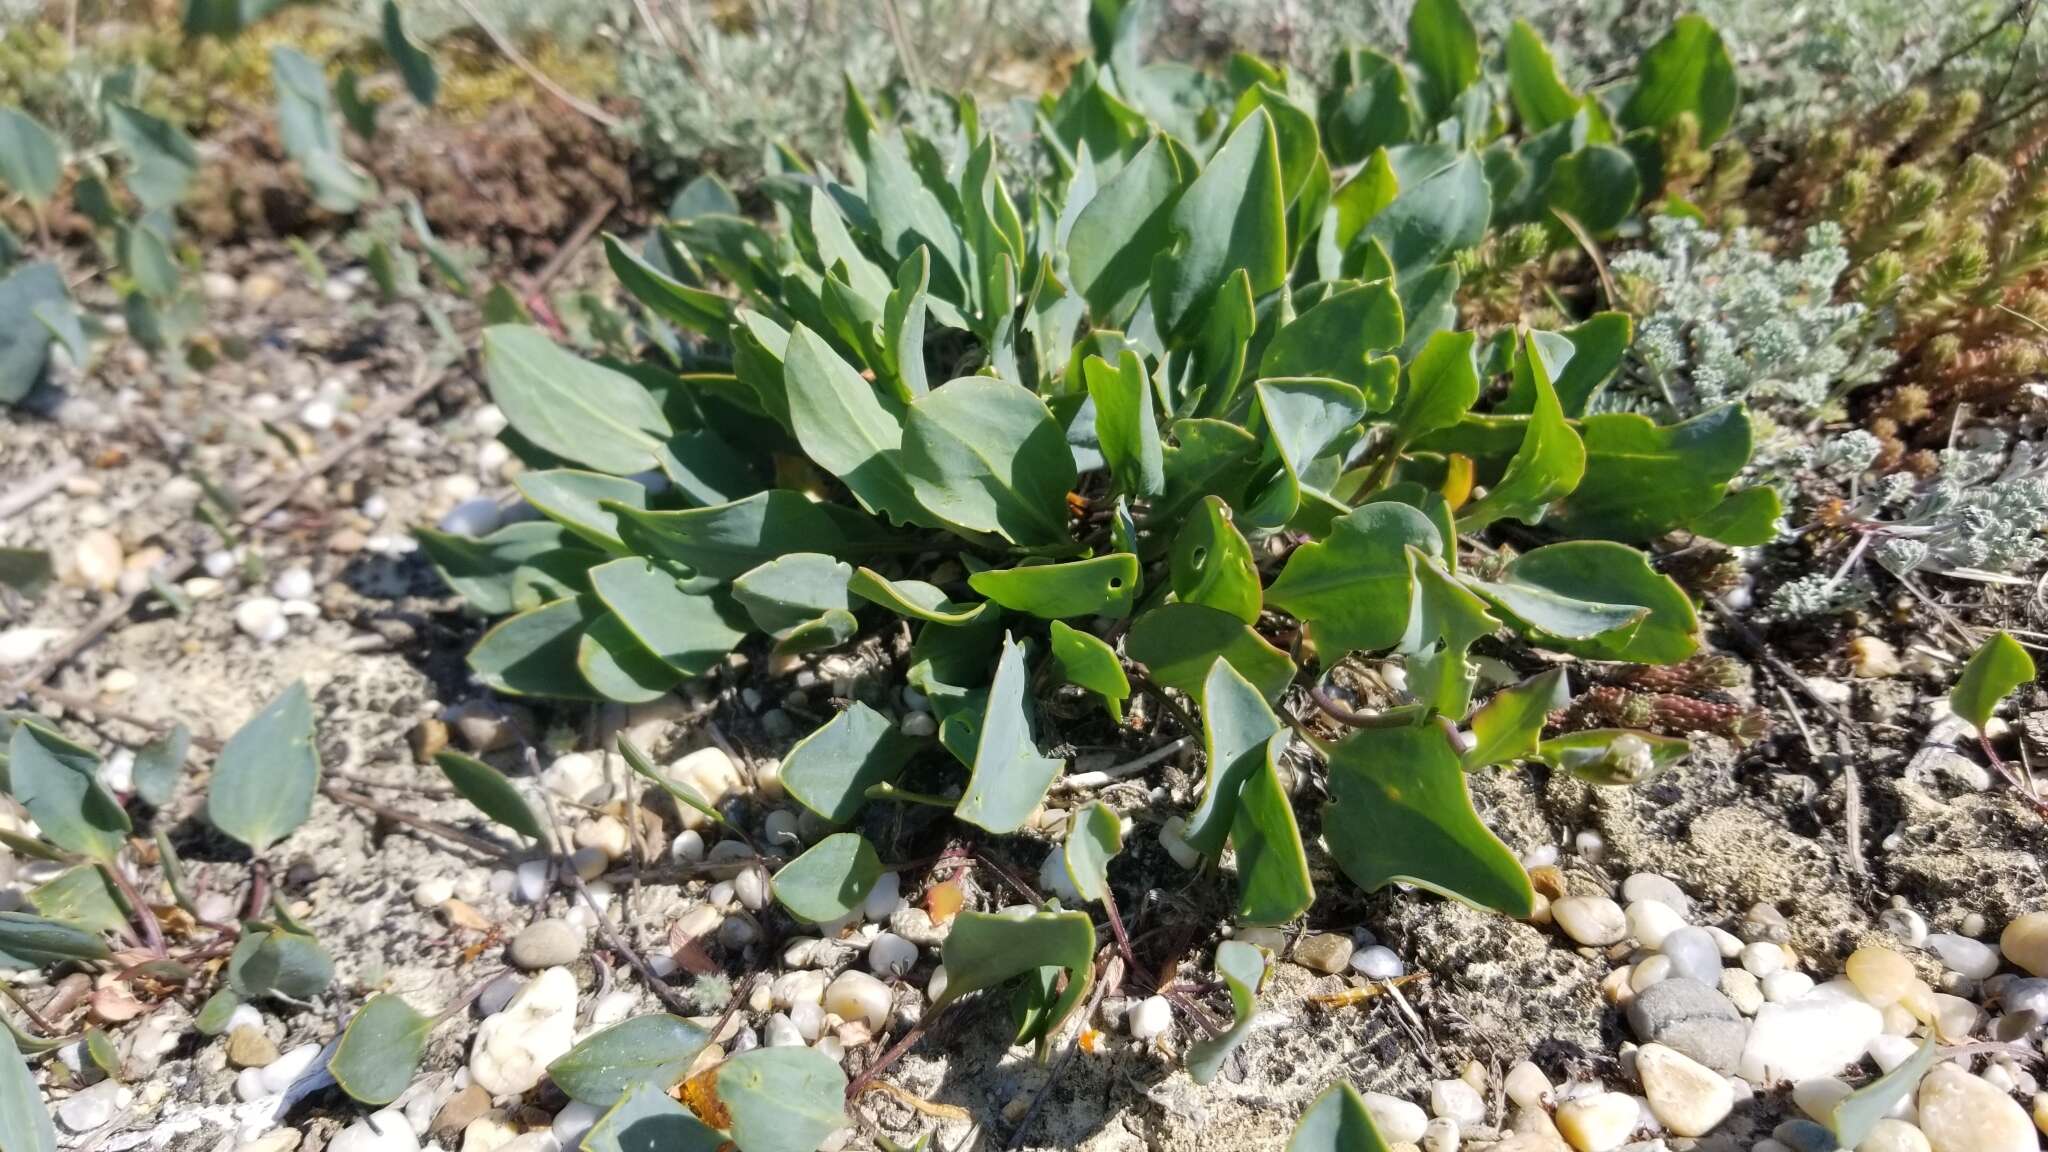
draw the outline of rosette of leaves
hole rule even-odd
[[[1636,213],[1644,181],[1621,140],[1679,114],[1725,124],[1719,41],[1690,22],[1654,48],[1622,108],[1520,78],[1501,102],[1455,3],[1420,5],[1410,58],[1376,80],[1399,113],[1387,134],[1364,136],[1366,65],[1355,59],[1330,100],[1286,72],[1243,58],[1221,77],[1140,62],[1127,35],[1040,108],[1058,174],[1046,184],[1011,190],[970,102],[950,139],[890,128],[849,92],[849,152],[832,168],[785,153],[761,187],[774,222],[743,217],[734,194],[707,180],[684,192],[675,217],[639,244],[607,237],[609,263],[641,310],[638,355],[581,358],[530,326],[487,330],[482,362],[511,447],[528,464],[516,486],[542,517],[476,539],[422,532],[429,558],[495,624],[469,656],[483,682],[504,693],[633,703],[658,698],[748,641],[788,656],[838,647],[885,620],[915,629],[909,677],[938,714],[936,741],[904,736],[878,711],[856,704],[790,750],[782,774],[792,797],[842,827],[921,755],[959,761],[958,817],[997,834],[1019,830],[1065,766],[1034,738],[1035,684],[1078,685],[1116,718],[1135,680],[1187,695],[1204,715],[1211,779],[1190,839],[1212,861],[1234,849],[1247,921],[1284,921],[1312,899],[1299,834],[1275,765],[1288,731],[1276,712],[1308,662],[1327,668],[1361,653],[1405,662],[1412,701],[1325,749],[1333,780],[1326,838],[1359,884],[1417,883],[1508,911],[1527,908],[1527,879],[1472,812],[1465,770],[1530,757],[1563,682],[1514,687],[1476,711],[1471,645],[1501,635],[1588,660],[1675,663],[1698,647],[1692,603],[1633,546],[1679,529],[1741,543],[1767,534],[1776,510],[1728,487],[1749,458],[1749,421],[1733,406],[1666,427],[1634,414],[1586,414],[1631,339],[1622,315],[1486,340],[1454,329],[1455,260],[1496,222],[1542,212],[1561,179],[1589,197],[1564,214],[1595,233]],[[777,876],[777,893],[804,918],[829,922],[857,904],[879,870],[873,848],[851,832],[827,838]],[[1449,728],[1470,724],[1486,753],[1462,756]],[[1509,548],[1459,546],[1487,534]]]

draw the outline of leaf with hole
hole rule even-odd
[[[855,833],[836,833],[821,840],[775,873],[771,884],[777,900],[795,916],[807,923],[825,923],[840,920],[859,909],[881,874],[882,867],[871,843]]]
[[[1139,615],[1125,640],[1126,654],[1145,666],[1156,683],[1193,695],[1200,692],[1213,662],[1220,657],[1225,660],[1269,702],[1276,701],[1292,681],[1296,670],[1292,660],[1237,617],[1203,605],[1170,603]]]
[[[1233,522],[1229,505],[1220,496],[1208,495],[1176,535],[1171,554],[1170,579],[1174,594],[1182,603],[1201,604],[1235,616],[1247,624],[1256,624],[1261,611],[1263,595],[1256,563],[1248,543]]]
[[[93,752],[35,723],[16,724],[8,746],[7,770],[9,791],[34,820],[44,838],[62,848],[101,861],[113,861],[132,826],[129,816],[98,778],[100,760]]]
[[[357,1101],[377,1108],[392,1102],[407,1088],[416,1073],[428,1038],[438,1020],[415,1011],[402,997],[387,993],[373,996],[350,1020],[327,1063],[328,1070],[345,1093]]]
[[[1411,546],[1433,555],[1443,548],[1438,530],[1421,511],[1403,504],[1384,502],[1364,505],[1335,521],[1326,540],[1300,545],[1264,595],[1267,606],[1283,610],[1298,618],[1326,661],[1334,661],[1353,650],[1372,651],[1388,648],[1400,641],[1408,625],[1413,582],[1405,549]]]
[[[664,1091],[680,1081],[712,1038],[703,1027],[669,1014],[651,1014],[631,1018],[588,1035],[548,1067],[548,1077],[574,1101],[607,1109],[643,1087]]]
[[[502,323],[485,329],[482,340],[484,374],[492,398],[519,434],[550,453],[600,472],[623,476],[657,468],[660,444],[674,433],[658,401],[636,379],[563,350],[538,327]]]
[[[1139,568],[1137,557],[1127,553],[1115,553],[1090,559],[1063,563],[1021,566],[975,573],[969,577],[969,586],[1003,608],[1050,620],[1092,616],[1123,617],[1130,613],[1138,586]]]
[[[1019,829],[1035,810],[1064,766],[1063,760],[1041,756],[1032,735],[1029,680],[1022,647],[1006,633],[988,693],[968,786],[955,810],[957,817],[993,833],[1006,834]]]
[[[1103,902],[1110,891],[1106,872],[1109,862],[1122,851],[1123,844],[1122,824],[1116,813],[1100,801],[1094,801],[1069,814],[1067,835],[1063,849],[1063,864],[1070,882],[1083,899],[1092,902]]]
[[[858,814],[870,786],[894,781],[920,746],[916,739],[903,735],[895,723],[863,702],[857,701],[795,744],[783,757],[781,771],[782,785],[794,799],[832,824],[844,824]]]
[[[1120,660],[1111,646],[1099,638],[1055,620],[1049,626],[1050,652],[1060,676],[1067,682],[1088,690],[1101,699],[1113,722],[1120,726],[1123,722],[1123,702],[1130,694],[1130,686]]]
[[[1464,773],[1446,730],[1436,722],[1414,727],[1357,729],[1328,753],[1331,799],[1324,807],[1325,839],[1344,873],[1369,892],[1396,882],[1408,883],[1519,919],[1528,916],[1534,899],[1528,876],[1511,851],[1482,823],[1474,809]]]
[[[1230,1028],[1192,1044],[1185,1056],[1190,1077],[1198,1085],[1207,1084],[1220,1072],[1225,1062],[1251,1032],[1257,1011],[1256,994],[1266,968],[1266,954],[1253,944],[1227,939],[1218,946],[1214,966],[1224,983],[1232,1002],[1233,1020]]]
[[[1970,723],[1979,733],[1983,732],[1999,703],[2016,688],[2033,680],[2036,674],[2036,666],[2030,655],[2008,632],[1997,631],[1971,654],[1949,695],[1949,703],[1955,715]]]
[[[478,759],[452,750],[445,750],[435,754],[435,763],[454,788],[488,817],[518,833],[539,843],[546,840],[543,824],[518,788],[498,770]]]

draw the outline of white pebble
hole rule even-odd
[[[386,1109],[366,1117],[343,1129],[326,1145],[330,1152],[419,1152],[420,1144],[416,1134],[402,1112]]]
[[[1947,933],[1934,933],[1926,938],[1925,944],[1940,957],[1945,967],[1961,975],[1979,980],[1985,979],[1997,972],[2000,962],[1999,952],[1996,948],[1965,936]]]
[[[575,1148],[603,1114],[596,1106],[578,1101],[571,1101],[553,1120],[550,1132],[563,1148]]]
[[[268,1094],[283,1093],[315,1066],[323,1050],[321,1044],[307,1044],[290,1049],[262,1069],[262,1083]]]
[[[1352,969],[1371,980],[1392,980],[1405,974],[1405,964],[1393,950],[1382,945],[1372,945],[1354,951],[1349,962]]]
[[[520,862],[514,869],[515,885],[515,895],[520,902],[526,904],[536,904],[545,898],[549,890],[550,861],[544,858]]]
[[[782,1012],[769,1016],[763,1035],[763,1042],[768,1047],[799,1047],[807,1043],[790,1017]]]
[[[1201,853],[1185,839],[1186,823],[1183,817],[1175,814],[1161,824],[1158,835],[1159,842],[1177,866],[1190,870],[1198,866],[1201,860]]]
[[[879,877],[864,902],[862,912],[866,919],[879,923],[886,922],[902,903],[900,876],[894,872],[886,872]]]
[[[1163,997],[1155,995],[1143,1000],[1128,1012],[1126,1022],[1132,1036],[1141,1041],[1149,1042],[1165,1034],[1172,1026],[1172,1011],[1170,1003]]]
[[[1605,846],[1603,837],[1596,831],[1588,829],[1578,832],[1574,839],[1575,850],[1580,857],[1589,863],[1598,864],[1604,856]]]
[[[733,893],[741,905],[750,911],[760,911],[766,907],[770,899],[770,887],[767,873],[762,867],[754,866],[741,871],[733,880]]]
[[[1430,1110],[1434,1116],[1454,1121],[1463,1129],[1476,1128],[1484,1123],[1487,1110],[1486,1101],[1472,1085],[1461,1079],[1443,1079],[1432,1082],[1430,1096]]]
[[[1761,987],[1766,1000],[1773,1003],[1785,1003],[1799,999],[1814,989],[1814,980],[1804,973],[1787,970],[1780,970],[1762,978]]]
[[[868,962],[870,969],[877,975],[885,979],[902,979],[916,963],[918,956],[918,946],[891,932],[883,932],[876,937],[869,947]]]
[[[677,835],[672,842],[670,851],[672,860],[679,864],[692,864],[700,862],[704,859],[706,849],[701,833],[694,829],[689,829]]]
[[[1661,948],[1666,937],[1672,932],[1686,926],[1686,921],[1679,912],[1663,902],[1655,900],[1636,900],[1628,905],[1626,913],[1629,934],[1645,949],[1656,950]]]
[[[889,987],[872,975],[849,968],[834,979],[825,991],[823,1005],[826,1010],[846,1020],[864,1020],[874,1032],[879,1032],[886,1026],[892,999]]]
[[[1785,953],[1781,946],[1771,941],[1759,941],[1746,944],[1739,958],[1742,968],[1760,979],[1767,978],[1785,967]]]
[[[275,643],[289,633],[290,627],[280,601],[270,597],[254,597],[237,605],[234,614],[235,623],[240,631],[263,644]]]

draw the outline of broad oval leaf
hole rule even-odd
[[[620,477],[657,468],[660,444],[673,433],[658,401],[636,379],[563,350],[538,327],[502,323],[486,329],[482,339],[484,373],[492,398],[521,436],[556,456]]]
[[[482,684],[504,694],[582,699],[593,698],[593,690],[577,670],[580,642],[585,626],[605,612],[594,597],[568,597],[502,620],[480,638],[466,660]]]
[[[229,738],[216,760],[207,801],[207,814],[213,825],[259,854],[297,828],[308,817],[321,768],[314,737],[314,716],[304,682],[296,682]]]
[[[568,530],[553,522],[531,521],[510,524],[482,538],[472,538],[423,529],[414,530],[422,550],[444,582],[477,612],[486,616],[500,616],[516,611],[515,575],[522,567],[541,566],[560,575],[604,561],[604,553],[585,548]]]
[[[812,1152],[829,1135],[846,1124],[843,1101],[848,1081],[837,1060],[806,1047],[761,1047],[732,1056],[713,1070],[716,1097],[729,1116],[732,1142],[745,1152]]]
[[[1208,606],[1235,616],[1247,624],[1256,624],[1261,611],[1262,594],[1257,566],[1249,545],[1233,522],[1229,505],[1218,496],[1205,496],[1199,509],[1189,518],[1174,539],[1169,578],[1178,601]]]
[[[577,672],[601,697],[618,703],[643,704],[662,698],[683,679],[683,673],[654,654],[615,615],[606,610],[588,621],[578,641]]]
[[[1248,925],[1274,925],[1287,922],[1307,911],[1314,901],[1314,890],[1301,835],[1289,797],[1279,780],[1276,761],[1289,738],[1280,733],[1266,742],[1263,761],[1254,766],[1241,787],[1231,824],[1231,835],[1239,892],[1237,919]]]
[[[1459,519],[1460,531],[1473,532],[1503,517],[1533,524],[1541,520],[1552,502],[1571,493],[1580,483],[1586,468],[1586,449],[1578,433],[1567,424],[1535,335],[1530,334],[1514,358],[1513,371],[1518,383],[1526,381],[1534,399],[1521,444],[1500,479],[1483,498],[1466,507]]]
[[[231,956],[227,967],[230,986],[245,999],[276,995],[292,1001],[305,1001],[321,993],[333,979],[333,959],[313,937],[276,928],[265,930],[249,923]]]
[[[1361,390],[1368,411],[1385,411],[1394,402],[1394,375],[1368,367],[1377,357],[1401,347],[1404,337],[1404,319],[1399,298],[1390,280],[1379,280],[1334,292],[1280,329],[1266,347],[1258,369],[1263,377],[1319,377],[1343,381]]]
[[[1354,650],[1372,651],[1388,648],[1400,641],[1408,626],[1413,585],[1406,549],[1411,546],[1433,555],[1443,549],[1439,531],[1421,511],[1404,504],[1385,502],[1364,505],[1335,521],[1326,540],[1300,545],[1265,594],[1265,603],[1297,617],[1327,662]]]
[[[807,923],[824,923],[842,919],[859,908],[883,871],[874,847],[861,835],[848,832],[825,837],[775,873],[771,884],[777,900],[794,915]]]
[[[1739,97],[1739,86],[1734,66],[1720,33],[1705,17],[1690,13],[1679,18],[1664,36],[1647,50],[1638,66],[1636,82],[1617,117],[1623,126],[1664,129],[1683,115],[1691,115],[1697,123],[1701,145],[1712,144],[1731,127]]]
[[[987,608],[984,604],[960,605],[952,602],[938,586],[919,580],[890,580],[869,568],[856,568],[848,586],[849,591],[860,598],[887,608],[906,618],[944,625],[968,624]]]
[[[1397,285],[1420,284],[1428,270],[1448,259],[1453,253],[1476,245],[1484,236],[1491,209],[1490,194],[1482,167],[1475,154],[1465,153],[1451,158],[1444,165],[1412,181],[1403,179],[1400,192],[1388,206],[1371,219],[1360,234],[1360,243],[1374,241],[1382,243],[1392,262]],[[1420,321],[1421,309],[1406,306],[1409,332],[1428,331]]]
[[[1580,100],[1563,81],[1548,48],[1532,27],[1522,20],[1515,20],[1509,29],[1505,50],[1511,100],[1522,123],[1525,134],[1538,133],[1555,124],[1569,121],[1579,112]]]
[[[125,900],[117,893],[105,870],[113,865],[100,864],[73,867],[32,889],[29,896],[30,903],[36,913],[90,933],[112,932],[126,928],[130,922]]]
[[[1549,209],[1569,217],[1593,237],[1603,238],[1612,234],[1634,211],[1642,190],[1636,162],[1628,153],[1613,145],[1595,144],[1562,157],[1552,166],[1544,200]]]
[[[128,162],[125,181],[145,211],[168,211],[184,199],[185,192],[200,163],[199,153],[190,138],[176,126],[120,101],[108,101],[104,107],[109,134]]]
[[[820,553],[800,552],[784,555],[740,576],[733,584],[732,595],[756,625],[776,639],[781,652],[799,652],[834,646],[851,638],[858,626],[850,610],[848,584],[852,575],[851,566]]]
[[[580,1143],[582,1152],[719,1152],[732,1146],[723,1133],[704,1123],[661,1090],[645,1083],[635,1086],[595,1123]]]
[[[1378,1133],[1363,1099],[1352,1085],[1339,1080],[1318,1096],[1301,1118],[1286,1147],[1286,1152],[1388,1152],[1387,1146]]]
[[[1266,761],[1270,741],[1287,731],[1270,706],[1270,699],[1225,660],[1217,657],[1207,669],[1198,696],[1204,740],[1206,784],[1198,808],[1188,817],[1184,840],[1207,857],[1219,858],[1228,839],[1243,782]]]
[[[1084,1000],[1093,978],[1095,935],[1089,915],[1079,911],[1042,911],[1025,915],[997,914],[961,911],[941,948],[941,960],[947,972],[947,985],[931,1007],[935,1011],[974,992],[995,988],[1015,978],[1047,967],[1067,969],[1067,987],[1047,1012],[1046,1034],[1055,1033],[1068,1014]]]
[[[1016,831],[1029,818],[1064,765],[1064,761],[1041,755],[1033,739],[1029,709],[1029,686],[1023,647],[1006,634],[992,681],[976,747],[969,783],[955,810],[957,817],[994,833],[1005,834]]]
[[[989,376],[969,376],[942,385],[911,403],[902,431],[900,464],[918,504],[948,523],[976,532],[990,532],[1025,547],[1059,544],[1069,539],[1065,498],[1076,479],[1073,458],[1060,425],[1039,397],[1022,386]]]
[[[1474,809],[1464,773],[1446,731],[1435,723],[1416,727],[1359,729],[1331,749],[1328,758],[1332,799],[1324,807],[1325,842],[1347,876],[1369,891],[1403,881],[1520,919],[1530,915],[1534,895],[1526,872],[1510,850],[1482,823]]]
[[[405,29],[397,0],[384,0],[381,26],[383,47],[397,67],[411,97],[423,107],[431,107],[435,102],[439,84],[431,56],[411,39]]]
[[[787,553],[809,551],[839,555],[851,547],[850,527],[876,528],[855,510],[815,502],[792,490],[777,487],[724,505],[673,511],[648,512],[618,505],[620,536],[634,552],[678,563],[704,576],[728,581]]]
[[[46,205],[59,186],[62,176],[62,158],[57,139],[38,121],[15,107],[0,108],[0,185],[20,194],[33,205]]]
[[[1119,725],[1123,723],[1123,702],[1130,694],[1129,682],[1119,659],[1111,646],[1094,635],[1073,628],[1056,619],[1049,626],[1050,653],[1063,679],[1088,690],[1101,698],[1113,722]]]
[[[481,760],[452,750],[443,750],[435,755],[435,763],[454,788],[488,817],[535,841],[546,841],[544,826],[523,795],[503,774]]]
[[[1151,383],[1139,354],[1128,348],[1122,350],[1114,367],[1101,357],[1089,356],[1082,364],[1087,389],[1094,406],[1096,438],[1119,492],[1132,496],[1155,496],[1164,493],[1163,451],[1154,406]]]
[[[1689,597],[1670,577],[1656,571],[1641,552],[1615,542],[1591,540],[1559,542],[1536,549],[1512,560],[1498,584],[1467,580],[1469,586],[1511,617],[1509,621],[1542,645],[1589,658],[1651,664],[1672,664],[1690,657],[1699,647],[1697,614]],[[1640,620],[1631,629],[1625,617],[1638,614]]]
[[[1183,185],[1174,150],[1163,136],[1155,136],[1091,197],[1075,218],[1066,243],[1072,281],[1098,322],[1121,323],[1145,290],[1155,255],[1164,250],[1171,239],[1172,211]]]
[[[681,1079],[710,1040],[710,1034],[698,1025],[672,1015],[650,1014],[631,1018],[587,1036],[548,1067],[548,1077],[573,1100],[607,1109],[644,1086],[663,1092]]]
[[[902,417],[885,408],[875,388],[808,327],[799,324],[790,333],[783,365],[792,427],[805,454],[817,465],[840,479],[866,509],[902,523],[929,524],[934,517],[921,506],[905,471],[903,448],[904,432]]]
[[[1169,339],[1186,338],[1198,330],[1219,290],[1235,273],[1247,274],[1254,298],[1279,289],[1286,276],[1286,222],[1282,174],[1272,119],[1263,107],[1256,109],[1236,127],[1175,204],[1170,222],[1176,246],[1153,261],[1151,299],[1161,334]]]
[[[603,241],[609,266],[625,288],[658,317],[682,328],[709,336],[723,336],[732,321],[732,302],[724,296],[679,282],[638,256],[614,236],[607,234]]]
[[[1979,733],[1983,732],[1998,704],[2017,687],[2032,680],[2037,672],[2033,659],[2009,633],[2001,630],[1989,637],[1970,657],[1949,696],[1949,702],[1954,714],[1970,723]]]
[[[645,510],[648,494],[646,487],[636,481],[599,473],[568,469],[521,472],[514,480],[515,486],[526,500],[548,518],[604,551],[616,554],[628,551],[619,535],[618,518],[621,506]]]
[[[1574,537],[1594,537],[1632,542],[1647,541],[1698,519],[1725,501],[1727,485],[1749,464],[1752,440],[1749,416],[1740,406],[1729,403],[1678,424],[1660,427],[1638,413],[1604,413],[1587,417],[1579,426],[1586,454],[1585,476],[1559,509],[1558,529]]]
[[[1129,614],[1137,592],[1140,572],[1137,557],[1127,553],[1116,553],[1086,560],[990,570],[970,575],[970,587],[1006,609],[1052,620],[1089,616],[1123,617]]]
[[[189,753],[191,734],[188,728],[181,722],[173,725],[169,731],[146,744],[136,751],[133,774],[136,795],[153,808],[165,809],[174,798]]]
[[[328,1061],[328,1071],[347,1094],[359,1102],[380,1107],[396,1099],[408,1087],[416,1073],[429,1035],[437,1021],[412,1009],[401,997],[389,993],[374,996],[352,1017]]]
[[[798,742],[783,758],[781,772],[783,786],[795,800],[833,824],[844,824],[858,814],[872,785],[893,782],[920,744],[903,734],[887,716],[858,701]]]
[[[1221,1070],[1224,1062],[1251,1032],[1256,1016],[1256,993],[1266,970],[1266,956],[1258,947],[1241,941],[1227,940],[1218,945],[1214,967],[1223,980],[1232,1002],[1233,1020],[1230,1028],[1190,1045],[1185,1061],[1191,1078],[1197,1085],[1209,1083]]]
[[[1686,527],[1695,534],[1732,547],[1754,547],[1770,543],[1778,538],[1780,521],[1783,511],[1781,499],[1776,489],[1766,484],[1728,492],[1721,501],[1692,520]]]
[[[1292,660],[1237,617],[1202,605],[1170,603],[1142,614],[1135,620],[1125,642],[1126,654],[1146,667],[1155,682],[1194,695],[1199,693],[1213,663],[1220,657],[1225,660],[1269,702],[1277,701],[1293,679],[1296,669]]]
[[[98,778],[99,759],[94,753],[35,723],[16,723],[8,747],[7,769],[9,790],[34,819],[44,837],[64,849],[103,861],[113,861],[132,826],[129,816]]]
[[[1063,864],[1070,882],[1083,899],[1093,902],[1102,902],[1110,891],[1106,872],[1109,861],[1121,852],[1123,844],[1122,824],[1115,812],[1098,799],[1069,814],[1067,834],[1063,849]]]
[[[677,579],[640,557],[626,557],[590,569],[591,588],[619,622],[651,654],[683,675],[703,675],[719,665],[749,632],[748,622],[730,596],[718,590],[706,593],[684,591]]]
[[[7,1152],[56,1152],[57,1144],[54,1126],[42,1100],[42,1095],[10,1028],[0,1026],[0,1150]]]
[[[1451,110],[1453,101],[1480,77],[1480,56],[1477,31],[1458,0],[1418,0],[1410,14],[1408,24],[1408,59],[1415,64],[1424,82],[1425,104],[1434,120]]]

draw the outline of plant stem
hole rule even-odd
[[[444,823],[415,816],[336,786],[323,786],[320,793],[335,802],[356,807],[393,822],[449,839],[488,856],[501,857],[506,854],[503,846]]]
[[[1413,711],[1393,710],[1369,713],[1357,711],[1339,703],[1327,694],[1320,685],[1310,685],[1307,690],[1310,697],[1320,711],[1340,722],[1353,727],[1366,728],[1396,728],[1413,726],[1416,716]]]
[[[0,993],[19,1008],[38,1029],[51,1036],[61,1035],[61,1031],[43,1016],[6,982],[0,980]]]
[[[118,861],[104,861],[99,865],[102,871],[121,893],[142,933],[145,944],[151,952],[158,956],[166,955],[165,941],[160,924],[152,909],[120,867]]]

